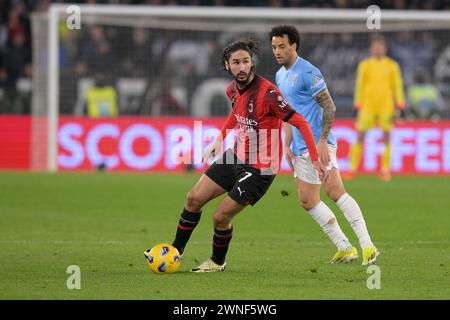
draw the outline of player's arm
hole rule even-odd
[[[304,117],[297,113],[289,104],[277,90],[271,89],[266,94],[265,98],[266,106],[268,106],[269,112],[276,117],[289,124],[295,127],[299,130],[303,137],[307,146],[312,161],[318,160],[318,156],[313,134],[309,124]],[[290,134],[290,138],[292,141],[292,131]]]
[[[313,134],[309,125],[305,118],[293,110],[286,116],[282,120],[295,127],[299,130],[306,144],[312,161],[315,161],[319,159],[317,151]]]
[[[284,153],[289,166],[294,171],[293,163],[294,159],[294,155],[290,147],[293,139],[293,133],[291,125],[288,123],[284,123]]]
[[[402,75],[400,69],[399,65],[395,62],[394,69],[394,80],[395,94],[396,104],[397,108],[402,109],[404,108],[405,104],[404,91]]]
[[[309,152],[312,163],[315,168],[319,173],[320,179],[324,182],[328,180],[329,174],[324,166],[320,162],[319,160],[314,138],[312,131],[306,119],[295,111],[280,94],[280,93],[275,90],[270,90],[266,97],[266,102],[267,102],[271,113],[278,118],[297,128],[301,133],[306,144]]]
[[[220,136],[219,134],[216,139],[224,140],[229,132],[233,129],[234,129],[237,123],[237,120],[234,114],[234,111],[232,110],[229,115],[224,124],[220,132]]]
[[[334,117],[336,109],[335,105],[327,88],[326,87],[315,95],[315,99],[318,103],[323,109],[322,125],[322,129],[321,133],[317,147],[320,160],[324,165],[328,165],[330,158],[327,142],[327,140],[334,122]]]
[[[316,149],[314,137],[311,129],[308,123],[305,118],[298,113],[292,110],[289,116],[283,119],[283,121],[287,122],[298,129],[302,135],[308,149],[312,163],[314,167],[319,173],[319,177],[322,182],[326,182],[329,178],[329,174],[325,167],[319,160],[317,149]]]
[[[293,133],[292,126],[288,123],[284,123],[284,140],[283,138],[284,143],[283,148],[284,150],[284,154],[287,162],[292,171],[294,171],[294,164],[293,166],[294,160],[294,155],[292,151],[291,146],[293,138]],[[278,78],[278,71],[275,76],[277,85],[279,85]]]
[[[401,71],[399,66],[398,63],[394,63],[394,70],[393,74],[394,78],[394,85],[395,99],[397,110],[397,118],[400,117],[404,117],[405,100],[404,95],[403,81]]]
[[[206,163],[217,155],[222,152],[223,141],[226,137],[230,130],[234,129],[237,123],[236,117],[234,115],[234,111],[232,110],[216,138],[212,143],[207,146],[204,153],[203,152],[202,161],[204,163]]]
[[[355,83],[354,103],[354,108],[357,110],[361,109],[363,92],[364,82],[364,65],[361,61],[358,65],[356,78]]]

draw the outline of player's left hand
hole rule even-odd
[[[324,183],[328,182],[330,175],[328,171],[324,165],[318,160],[314,161],[312,163],[314,167],[318,172],[319,174],[319,178],[322,183]]]
[[[202,163],[206,164],[215,157],[222,152],[222,139],[217,139],[207,146],[205,151],[203,154],[202,159]]]
[[[325,166],[329,166],[328,165],[330,161],[330,157],[329,150],[328,146],[327,141],[323,140],[320,139],[317,145],[317,149],[320,162]]]

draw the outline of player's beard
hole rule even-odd
[[[238,85],[242,86],[242,87],[247,85],[249,82],[249,80],[253,72],[254,67],[252,65],[252,67],[248,73],[240,72],[235,76],[233,75],[235,81]],[[239,75],[244,75],[246,76],[244,80],[244,77],[239,78]]]
[[[285,67],[287,67],[290,63],[291,59],[288,57],[284,58],[281,58],[278,63],[279,64]]]
[[[294,55],[287,54],[284,56],[280,56],[279,58],[275,57],[278,64],[283,66],[286,67],[292,64],[293,56]]]

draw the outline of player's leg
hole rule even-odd
[[[231,196],[226,196],[220,203],[217,207],[213,216],[214,226],[213,246],[212,255],[211,259],[218,264],[222,265],[224,264],[226,255],[230,241],[231,241],[233,228],[231,222],[235,215],[236,215],[246,207],[246,205],[239,204],[234,200],[229,197]]]
[[[189,191],[187,194],[185,202],[185,207],[188,211],[193,212],[198,212],[202,210],[203,206],[211,200],[222,194],[226,192],[224,188],[219,185],[212,179],[207,175],[203,174],[197,182]]]
[[[179,222],[175,238],[173,245],[182,253],[194,229],[200,220],[202,207],[211,200],[231,189],[234,184],[234,177],[235,173],[233,168],[233,164],[228,164],[223,160],[221,164],[215,163],[209,167],[190,191],[188,192],[183,210]],[[229,151],[223,154],[222,160],[228,159]]]
[[[225,259],[232,236],[233,229],[231,222],[234,216],[249,204],[253,206],[262,198],[272,183],[275,177],[274,175],[264,175],[258,170],[248,166],[238,166],[236,168],[236,173],[235,184],[226,197],[220,202],[215,211],[214,216],[214,232],[211,258],[192,270],[194,272],[207,272],[224,271],[226,264]]]
[[[343,213],[346,219],[349,223],[357,236],[361,247],[363,251],[363,263],[367,262],[367,252],[374,250],[378,252],[372,242],[361,210],[358,204],[351,195],[347,193],[343,184],[338,168],[333,168],[330,173],[330,178],[328,182],[323,185],[327,196],[334,201]],[[376,257],[375,256],[371,262],[375,261]]]
[[[350,148],[350,164],[349,173],[344,178],[351,178],[357,171],[359,167],[361,161],[362,155],[365,136],[367,131],[375,126],[375,115],[367,108],[362,108],[358,113],[355,127],[358,133],[357,140]]]
[[[175,238],[172,244],[179,252],[182,256],[185,247],[192,233],[200,220],[202,207],[211,200],[224,193],[225,193],[225,190],[204,173],[191,190],[188,192],[185,203],[177,228]],[[146,257],[150,250],[150,248],[143,253]]]
[[[325,203],[320,200],[320,192],[321,184],[317,172],[311,164],[309,156],[303,155],[295,158],[294,165],[297,189],[299,198],[301,205],[312,217],[319,225],[323,231],[335,245],[340,253],[345,252],[346,254],[342,255],[331,261],[332,263],[339,262],[347,262],[348,255],[352,250],[352,246],[340,227],[333,212],[331,210]]]
[[[356,173],[359,167],[361,161],[363,149],[363,145],[365,137],[366,131],[357,131],[357,141],[351,146],[350,151],[350,155],[349,168],[350,178]]]
[[[390,136],[390,132],[393,126],[393,120],[394,114],[392,110],[380,115],[380,126],[383,131],[383,137],[384,149],[381,160],[381,164],[380,179],[384,181],[390,181],[391,177],[390,163],[391,157],[391,149]]]
[[[391,153],[390,132],[388,131],[383,131],[383,137],[384,149],[381,160],[381,164],[380,179],[383,181],[390,181],[391,179],[391,172],[390,167]]]
[[[193,231],[197,225],[200,219],[203,206],[211,200],[224,193],[225,193],[225,190],[205,174],[203,174],[193,188],[188,192],[182,214],[181,215],[177,229],[175,239],[173,242],[173,246],[177,248],[181,255],[184,251],[184,249]]]
[[[244,209],[247,206],[238,203],[229,196],[226,196],[219,204],[216,209],[213,217],[214,225],[214,231],[212,247],[212,253],[211,257],[201,264],[190,271],[194,272],[209,272],[224,271],[226,266],[225,259],[232,236],[233,228],[231,222],[234,216]]]
[[[330,261],[332,263],[349,262],[357,258],[357,254],[340,227],[333,212],[331,210],[325,203],[320,200],[320,185],[310,184],[297,179],[297,188],[300,201],[302,206],[320,226],[322,230],[337,248],[338,251]]]

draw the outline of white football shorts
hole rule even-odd
[[[308,151],[294,158],[294,177],[304,182],[312,184],[321,184],[317,170],[313,167],[310,156]],[[334,168],[339,169],[337,159],[337,147],[333,145],[328,144],[329,151],[330,155],[330,161],[327,167],[328,172],[329,171]]]

